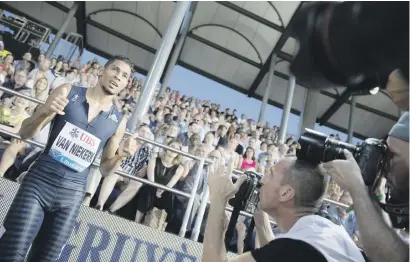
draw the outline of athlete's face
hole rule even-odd
[[[101,77],[99,81],[102,89],[108,95],[116,95],[127,86],[129,79],[131,75],[131,70],[130,66],[126,63],[120,60],[115,60],[105,68]]]

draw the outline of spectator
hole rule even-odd
[[[38,59],[37,57],[37,62],[35,66],[35,68],[36,68],[40,67],[43,62],[46,58],[44,54],[39,54]],[[50,65],[51,67],[51,63],[50,61]]]
[[[63,67],[62,65],[63,72],[64,76],[70,68],[68,63],[67,62],[63,62]]]
[[[75,79],[74,71],[71,70],[71,69],[67,71],[67,72],[56,77],[52,83],[51,82],[50,89],[51,91],[60,86],[63,84],[67,83],[72,84]]]
[[[183,147],[188,147],[190,144],[190,139],[193,134],[198,134],[199,132],[199,126],[196,122],[192,122],[189,124],[188,131],[184,133],[181,133],[178,137],[178,139],[181,143]]]
[[[122,162],[121,166],[121,170],[131,175],[135,176],[144,177],[146,173],[140,170],[145,169],[151,156],[152,148],[149,144],[144,144],[134,155],[127,158]],[[113,190],[115,185],[119,181],[123,180],[125,178],[117,174],[111,174],[104,178],[101,188],[96,208],[103,211],[104,206],[109,196]],[[126,204],[136,195],[138,191],[142,184],[138,182],[128,182],[133,185],[127,186],[128,190],[122,195],[120,199],[117,199],[109,209],[113,213]],[[146,138],[151,138],[152,134],[147,125],[141,125],[137,131],[139,136]],[[88,192],[88,199],[84,200],[89,205],[93,192]]]
[[[177,234],[180,229],[185,211],[188,204],[189,199],[180,196],[176,196],[175,203],[175,213],[174,218],[171,222],[167,228],[167,231]],[[191,194],[193,189],[194,184],[198,174],[199,165],[199,161],[192,160],[192,166],[188,173],[185,177],[181,177],[180,181],[177,183],[176,188],[184,192]],[[204,165],[202,172],[199,174],[200,176],[198,187],[196,191],[196,197],[195,197],[191,215],[188,222],[187,228],[191,228],[193,218],[194,218],[197,211],[201,202],[201,195],[204,191],[204,188],[207,183],[207,179],[209,167],[208,165]],[[200,157],[207,157],[207,152],[205,146],[199,146],[194,154]]]
[[[29,105],[29,101],[20,97],[14,96],[10,98],[10,104],[4,102],[0,109],[0,128],[8,131],[14,133],[18,133],[20,129],[21,125],[24,120],[30,116],[26,111]],[[26,95],[30,95],[31,94],[23,91],[18,91]]]
[[[260,161],[262,157],[266,157],[268,153],[267,150],[268,152],[268,144],[266,142],[262,142],[260,146],[260,153],[259,151],[258,161]]]
[[[177,124],[176,123],[172,123],[166,130],[164,136],[157,136],[155,139],[155,141],[161,144],[165,144],[165,140],[169,138],[171,138],[173,139],[177,138],[179,132],[179,128]],[[159,147],[154,147],[154,153],[158,154],[163,152],[163,149]]]
[[[168,187],[174,187],[184,172],[184,168],[180,164],[180,155],[169,150],[166,150],[162,157],[153,158],[148,162],[147,173],[148,180],[165,185]],[[172,219],[172,215],[174,199],[174,195],[167,191],[146,185],[143,185],[140,190],[137,196],[137,211],[135,221],[140,223],[145,213],[151,210],[155,207],[167,211],[167,223]],[[172,140],[166,145],[177,150],[181,150],[181,144],[176,140]]]
[[[9,55],[6,55],[2,61],[2,63],[0,65],[0,72],[5,72],[7,73],[9,69],[13,66],[14,56],[11,54],[7,54]]]
[[[48,85],[52,85],[51,84],[55,79],[55,77],[49,68],[50,68],[51,62],[49,59],[44,59],[41,63],[37,68],[32,70],[28,76],[27,86],[31,88],[35,85],[34,84],[38,79],[43,78],[47,78]],[[46,87],[50,89],[50,86]]]
[[[239,142],[237,147],[235,151],[240,155],[243,155],[245,150],[244,148],[244,144],[246,146],[243,142],[242,144],[241,138],[242,140],[242,135],[244,135],[244,133],[242,132],[236,132],[234,137],[239,141],[237,142]]]
[[[226,166],[232,165],[235,168],[240,168],[239,163],[240,165],[240,155],[237,153],[235,151],[238,144],[238,140],[235,138],[230,139],[227,144],[226,150],[224,150],[223,156],[225,163]]]
[[[44,101],[46,101],[47,98],[49,94],[49,87],[47,78],[39,78],[35,83],[33,89],[34,97],[37,99]],[[33,113],[35,109],[38,105],[37,103],[31,103],[31,104],[29,107],[28,112]]]
[[[255,152],[254,148],[248,147],[240,162],[239,166],[242,171],[254,171],[256,172]]]
[[[50,60],[51,62],[50,66],[50,70],[54,70],[54,68],[55,68],[57,63],[57,59],[56,58],[51,58]]]
[[[30,88],[26,86],[27,76],[27,71],[25,70],[16,70],[12,79],[8,81],[6,81],[3,85],[4,87],[9,88],[17,92],[25,90],[29,91],[31,90]],[[7,99],[5,98],[10,98],[14,95],[0,91],[0,96],[2,100]]]
[[[80,72],[79,82],[75,82],[74,85],[81,87],[88,88],[87,75],[85,72]]]
[[[52,70],[51,70],[54,76],[54,77],[63,76],[63,70],[62,72],[63,62],[61,61],[57,61],[55,65]]]
[[[228,141],[227,136],[226,137],[228,128],[224,125],[219,125],[219,126],[216,132],[215,133],[215,137],[214,146],[226,146]]]
[[[215,150],[215,148],[213,144],[214,142],[214,136],[212,132],[208,132],[205,136],[203,143],[204,146],[207,153],[208,154],[214,150]]]
[[[0,58],[2,59],[6,56],[12,53],[10,53],[10,52],[4,49],[4,42],[0,40]]]
[[[245,125],[247,121],[246,116],[245,114],[242,114],[240,119],[238,119],[238,124],[241,125]]]
[[[37,153],[41,152],[43,148],[36,147],[22,141],[15,139],[11,139],[11,142],[4,151],[0,164],[0,178],[8,171],[10,167],[15,166],[17,170],[13,173],[12,171],[8,178],[14,180],[24,171],[27,169],[24,169],[24,165],[29,166],[33,159],[37,158]],[[42,129],[39,135],[33,138],[33,141],[44,144],[47,142],[50,128],[50,122]],[[22,178],[25,176],[21,176]]]
[[[18,60],[14,62],[14,66],[16,71],[19,70],[27,70],[27,62],[31,61],[32,57],[31,53],[29,52],[27,52],[23,55],[22,60]]]

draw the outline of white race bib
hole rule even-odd
[[[76,171],[81,172],[87,168],[92,164],[98,150],[101,140],[93,135],[74,125],[68,122],[67,122],[55,140],[49,152],[49,154],[53,159],[66,166]]]

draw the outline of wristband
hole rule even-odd
[[[352,204],[351,206],[347,207],[345,211],[347,212],[345,213],[348,213],[354,210],[354,208]]]
[[[385,194],[381,193],[383,194],[380,194],[376,196],[378,200],[384,200],[385,198]]]

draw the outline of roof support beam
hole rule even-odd
[[[286,30],[281,26],[274,23],[249,11],[242,8],[236,5],[226,1],[217,1],[215,2],[226,7],[238,13],[258,22],[267,26],[273,29],[282,33]]]
[[[83,37],[83,44],[84,44],[83,48],[87,48],[88,46],[87,36],[86,27],[86,3],[85,1],[81,1],[79,5],[78,11],[77,11],[76,15],[76,19],[77,33]]]
[[[254,80],[249,89],[248,96],[251,97],[255,94],[256,89],[257,89],[264,77],[269,70],[269,69],[271,62],[272,56],[274,53],[278,54],[282,49],[284,45],[288,39],[291,33],[291,29],[294,19],[298,13],[303,3],[304,2],[301,2],[294,13],[286,28],[280,37],[268,58],[265,62],[262,68]]]
[[[157,53],[155,52],[157,51],[153,48],[130,37],[116,31],[106,26],[92,20],[87,20],[87,23],[99,29],[115,36],[126,41],[127,42],[139,47],[153,54]]]
[[[258,68],[261,68],[262,66],[261,64],[254,61],[242,55],[225,48],[217,44],[190,32],[189,32],[187,36],[188,37],[193,39],[201,43],[211,47],[235,58],[251,65]]]
[[[399,116],[392,115],[388,113],[372,108],[362,104],[356,102],[356,107],[363,110],[380,116],[396,122],[399,120]],[[321,92],[320,93],[326,96],[337,100],[338,99],[342,96],[338,96],[325,90],[321,90]],[[350,105],[351,105],[351,101],[349,100],[348,100],[343,103]]]
[[[346,89],[334,102],[325,112],[318,120],[319,125],[322,125],[326,123],[333,115],[335,113],[339,110],[346,101],[348,101],[352,93],[349,89]]]
[[[70,9],[71,8],[69,8],[66,6],[56,1],[46,1],[46,3],[47,3],[64,12],[68,13]]]

